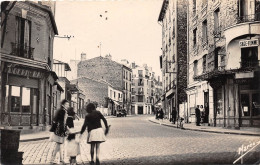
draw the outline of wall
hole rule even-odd
[[[95,101],[98,102],[98,106],[106,104],[105,103],[105,97],[108,97],[108,85],[106,83],[98,81],[93,80],[93,79],[83,77],[76,80],[72,80],[71,83],[76,83],[77,80],[78,82],[78,87],[82,90],[84,95],[85,95],[85,100],[91,99],[90,100],[91,102]]]
[[[97,57],[84,61],[79,62],[78,67],[78,78],[85,77],[96,80],[104,80],[111,84],[112,86],[119,87],[123,87],[122,69],[122,65],[116,62],[106,58],[102,57]]]

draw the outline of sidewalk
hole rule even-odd
[[[183,128],[184,126],[183,130],[199,131],[204,132],[214,133],[227,134],[245,135],[258,136],[260,136],[260,128],[243,128],[240,130],[230,129],[219,127],[206,126],[200,125],[202,126],[197,126],[193,123],[184,123]],[[168,120],[164,120],[161,125],[167,126],[175,128],[177,128],[177,124],[174,124]],[[155,117],[150,117],[148,120],[151,122],[155,123],[160,124],[159,120],[155,119]]]

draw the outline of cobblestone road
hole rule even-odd
[[[250,144],[250,143],[260,141],[259,137],[250,136],[234,135],[220,134],[200,132],[182,130],[155,124],[147,121],[147,116],[139,116],[137,117],[115,118],[108,119],[109,124],[111,124],[111,131],[107,138],[106,142],[101,144],[101,164],[134,164],[165,164],[212,163],[231,163],[239,156],[237,152],[239,147]],[[21,144],[19,150],[24,152],[24,164],[47,164],[49,163],[54,146],[55,145],[47,140],[40,141],[19,143]],[[82,164],[87,164],[90,159],[89,152],[89,145],[85,143],[86,134],[81,143],[81,155],[76,158]],[[248,159],[254,159],[258,156],[254,151],[253,154],[249,154]],[[249,163],[251,160],[244,160]]]

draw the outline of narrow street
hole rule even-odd
[[[135,117],[117,118],[109,118],[108,122],[111,126],[111,131],[107,137],[107,141],[101,144],[101,164],[168,164],[211,163],[224,163],[229,164],[239,157],[237,150],[243,145],[247,145],[253,142],[259,141],[259,137],[251,136],[218,134],[181,130],[152,123],[147,120],[149,116],[133,116]],[[41,141],[27,142],[21,142],[19,150],[24,152],[23,163],[26,164],[49,164],[54,145],[55,144],[45,140]],[[82,164],[89,164],[90,157],[89,150],[89,145],[85,143],[86,133],[81,142],[81,155],[77,157],[78,162]]]

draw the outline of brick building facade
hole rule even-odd
[[[187,86],[187,71],[186,67],[187,61],[187,0],[164,0],[162,6],[158,20],[161,24],[162,28],[162,56],[160,56],[161,68],[162,74],[163,94],[161,98],[162,102],[162,107],[165,112],[166,117],[172,119],[171,115],[173,111],[179,112],[179,105],[186,102],[186,96],[185,90]]]
[[[86,77],[95,81],[99,81],[108,83],[109,84],[115,88],[123,92],[123,106],[127,111],[129,115],[130,113],[131,97],[131,80],[132,70],[128,67],[119,63],[116,62],[111,59],[111,55],[107,55],[106,57],[97,57],[83,61],[80,61],[78,65],[78,79],[83,78],[81,77]],[[85,93],[86,97],[86,99],[88,99],[87,95],[89,94]],[[102,95],[107,97],[108,94],[104,95]],[[106,91],[107,93],[107,88]]]

